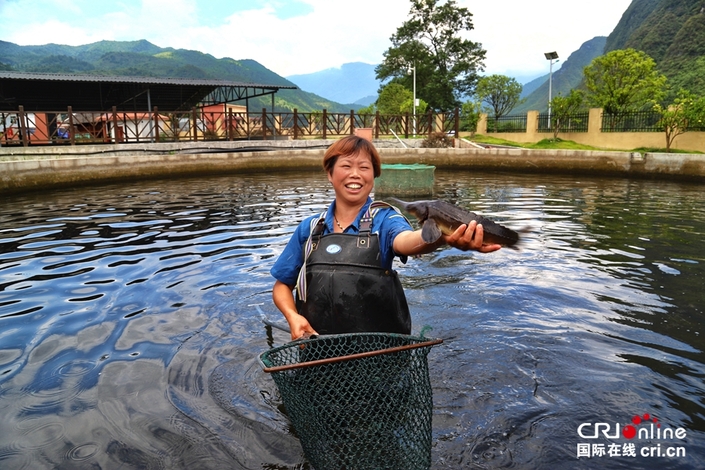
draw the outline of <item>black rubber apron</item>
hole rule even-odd
[[[402,286],[395,271],[382,268],[378,235],[370,232],[372,219],[365,217],[361,221],[359,234],[334,233],[323,235],[324,222],[321,217],[312,232],[312,250],[306,262],[306,277],[307,291],[305,303],[297,298],[297,309],[319,334],[333,334],[363,332],[382,332],[411,334],[411,322],[409,310]]]

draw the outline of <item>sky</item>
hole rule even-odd
[[[192,0],[0,0],[0,40],[22,45],[62,44],[76,46],[104,40],[125,41],[144,39],[160,47],[195,50],[210,54],[217,58],[252,59],[283,77],[317,72],[351,62],[380,63],[391,44],[389,39],[408,17],[411,5],[409,0]],[[597,36],[609,36],[632,0],[593,0],[589,2],[570,0],[456,0],[456,4],[472,12],[474,29],[465,37],[480,44],[487,52],[484,73],[533,78],[548,73],[549,65],[543,54],[555,50],[560,58],[554,69],[583,43]]]

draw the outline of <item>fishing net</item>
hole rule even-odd
[[[429,469],[431,464],[432,394],[428,370],[427,356],[431,348],[443,340],[388,333],[354,333],[299,340],[265,352],[259,356],[265,372],[271,373],[281,395],[288,414],[308,460],[318,470],[341,469]]]

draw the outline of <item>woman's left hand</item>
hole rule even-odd
[[[500,249],[502,245],[496,244],[483,244],[484,232],[482,225],[472,220],[469,224],[462,224],[452,235],[444,235],[444,239],[447,244],[463,251],[472,250],[478,251],[484,253],[492,252]]]

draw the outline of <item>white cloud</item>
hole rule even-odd
[[[495,3],[483,2],[469,8],[473,14],[476,40],[480,41],[487,52],[486,68],[488,73],[504,73],[514,71],[548,73],[548,64],[543,53],[557,51],[563,61],[585,42],[597,36],[608,36],[617,24],[622,15],[632,0],[594,0],[590,2],[567,2],[563,0],[542,0],[536,2],[514,1],[505,1],[499,13]]]
[[[132,40],[145,39],[161,47],[184,48],[236,59],[253,59],[282,76],[314,72],[356,61],[378,64],[390,45],[389,38],[406,19],[411,5],[409,0],[359,0],[355,2],[340,0],[301,0],[313,11],[286,19],[277,18],[276,2],[263,1],[242,12],[238,3],[183,0],[120,0],[111,3],[76,0],[72,2],[53,0],[0,0],[0,14],[3,18],[3,30],[0,39],[23,45],[54,43],[77,45],[104,40]],[[632,0],[596,0],[580,3],[557,0],[485,2],[458,0],[459,5],[468,8],[473,15],[475,30],[468,36],[487,50],[486,73],[546,73],[548,65],[542,53],[556,50],[563,60],[584,42],[598,35],[609,35]]]

